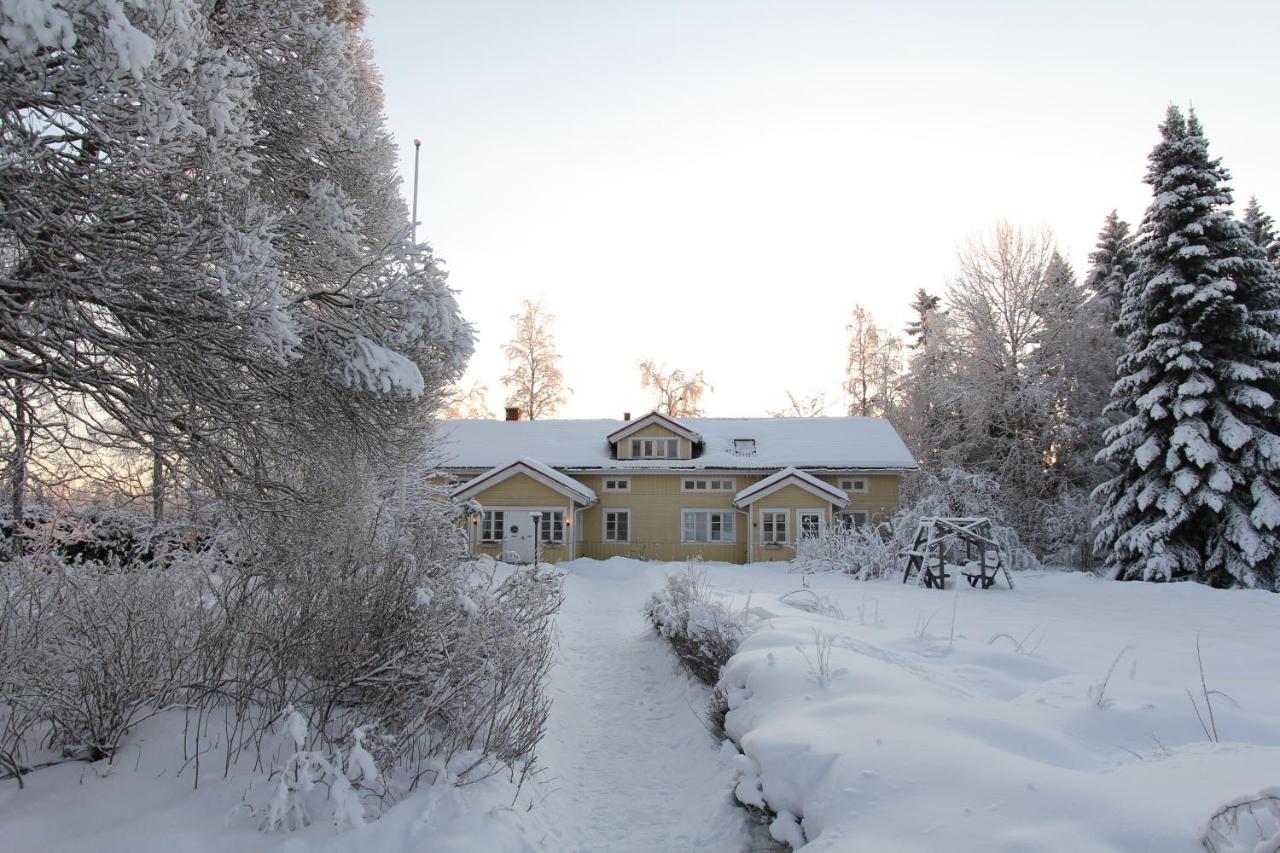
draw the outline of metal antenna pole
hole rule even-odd
[[[419,169],[421,142],[420,138],[414,138],[414,164],[411,227],[411,241],[416,247],[416,231],[418,212],[418,201]],[[399,523],[403,523],[407,502],[408,474],[408,464],[402,466],[399,488],[399,519]]]
[[[411,238],[416,245],[416,229],[418,217],[418,196],[419,174],[419,165],[421,141],[418,137],[413,140],[415,150],[414,157],[414,166],[411,231]]]

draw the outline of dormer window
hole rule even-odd
[[[633,438],[630,445],[631,449],[631,458],[644,459],[675,459],[679,457],[679,439],[651,438]]]
[[[733,453],[740,455],[755,455],[756,451],[756,439],[746,438],[733,439]]]

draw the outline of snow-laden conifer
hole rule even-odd
[[[1276,588],[1280,545],[1280,440],[1276,398],[1280,391],[1280,279],[1232,215],[1228,172],[1208,152],[1208,144],[1197,118],[1171,107],[1161,128],[1162,139],[1152,151],[1147,179],[1155,195],[1141,226],[1137,248],[1138,267],[1126,284],[1118,326],[1127,336],[1110,407],[1126,419],[1108,431],[1100,460],[1117,464],[1119,474],[1098,489],[1101,508],[1095,543],[1116,578],[1157,580],[1195,579],[1216,585]]]
[[[1091,265],[1083,284],[1106,305],[1108,322],[1114,324],[1118,318],[1125,283],[1136,267],[1129,224],[1119,217],[1114,209],[1105,219],[1103,227],[1099,233],[1095,251],[1088,255]]]
[[[1275,265],[1280,266],[1280,235],[1277,235],[1274,219],[1264,211],[1256,197],[1250,197],[1241,221],[1246,236],[1251,240],[1264,252],[1266,259]]]

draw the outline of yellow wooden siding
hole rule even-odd
[[[740,512],[735,512],[736,541],[732,543],[682,543],[682,509],[714,508],[733,511],[732,503],[735,492],[760,479],[759,475],[714,474],[717,479],[735,479],[735,490],[716,492],[681,492],[682,480],[689,476],[706,479],[714,475],[704,472],[692,474],[639,474],[629,472],[577,477],[580,481],[592,488],[600,499],[598,504],[583,511],[579,547],[580,555],[603,559],[613,556],[631,556],[654,560],[679,561],[699,556],[708,561],[746,562],[746,517]],[[607,508],[630,509],[630,543],[607,543],[603,541],[605,514]],[[604,491],[604,479],[630,478],[630,492]]]
[[[752,506],[753,533],[755,538],[753,548],[755,561],[789,560],[795,558],[795,544],[799,531],[799,513],[804,510],[821,510],[824,524],[829,524],[831,520],[831,505],[826,499],[794,485],[788,485],[756,501]],[[767,510],[782,510],[787,512],[787,545],[766,545],[762,542],[763,528],[761,513]]]
[[[682,543],[682,509],[714,508],[733,512],[733,494],[762,479],[762,475],[703,471],[684,474],[625,471],[571,476],[596,492],[600,503],[581,511],[572,521],[566,535],[575,539],[575,546],[540,546],[540,558],[552,563],[575,556],[605,559],[616,555],[663,561],[679,561],[700,557],[708,561],[747,562],[749,535],[753,539],[751,550],[753,560],[788,560],[794,557],[794,543],[799,531],[799,510],[822,509],[826,524],[831,522],[830,504],[822,497],[790,485],[752,504],[749,515],[735,511],[735,543]],[[570,501],[565,497],[521,473],[476,495],[485,507],[569,507]],[[823,475],[819,478],[838,487],[840,479],[856,476],[868,479],[868,492],[850,495],[849,509],[868,511],[875,522],[886,519],[897,509],[898,483],[897,475]],[[766,548],[761,545],[760,509],[787,509],[788,543],[786,547]],[[630,543],[604,543],[604,521],[607,508],[630,509]],[[732,491],[682,492],[683,479],[734,479]],[[629,479],[629,492],[604,491],[605,479]],[[497,556],[501,546],[476,544],[476,552]]]
[[[511,511],[514,507],[543,508],[564,511],[566,519],[570,518],[571,502],[567,497],[523,473],[519,473],[477,493],[475,498],[483,507]],[[566,545],[539,544],[539,560],[545,562],[559,562],[570,558],[568,539],[573,535],[571,527],[566,529]],[[499,557],[502,549],[501,543],[483,543],[479,541],[478,525],[473,524],[470,534],[475,552],[495,557]]]
[[[566,507],[570,502],[568,498],[551,488],[523,473],[519,473],[477,493],[474,498],[485,506],[525,506]]]
[[[899,507],[899,477],[895,475],[846,475],[822,475],[818,478],[839,488],[841,480],[852,479],[866,479],[868,488],[865,493],[845,492],[849,499],[847,510],[868,511],[872,524],[890,520]]]
[[[658,424],[649,424],[617,442],[617,459],[631,459],[631,438],[678,438],[678,459],[687,460],[692,458],[692,445],[688,439],[680,437],[669,429]]]
[[[568,545],[553,545],[539,544],[538,559],[540,563],[557,563],[570,559],[570,551]],[[501,555],[502,547],[500,543],[476,543],[473,547],[473,553],[486,555],[498,559]]]

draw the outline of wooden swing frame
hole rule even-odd
[[[949,546],[963,543],[966,556],[966,565],[973,562],[976,554],[979,571],[962,573],[972,588],[990,589],[1001,572],[1012,591],[1013,583],[1001,547],[993,538],[990,519],[985,517],[924,517],[919,520],[911,548],[902,552],[904,585],[917,571],[927,588],[945,589],[946,579],[951,576],[946,572],[945,552]]]

